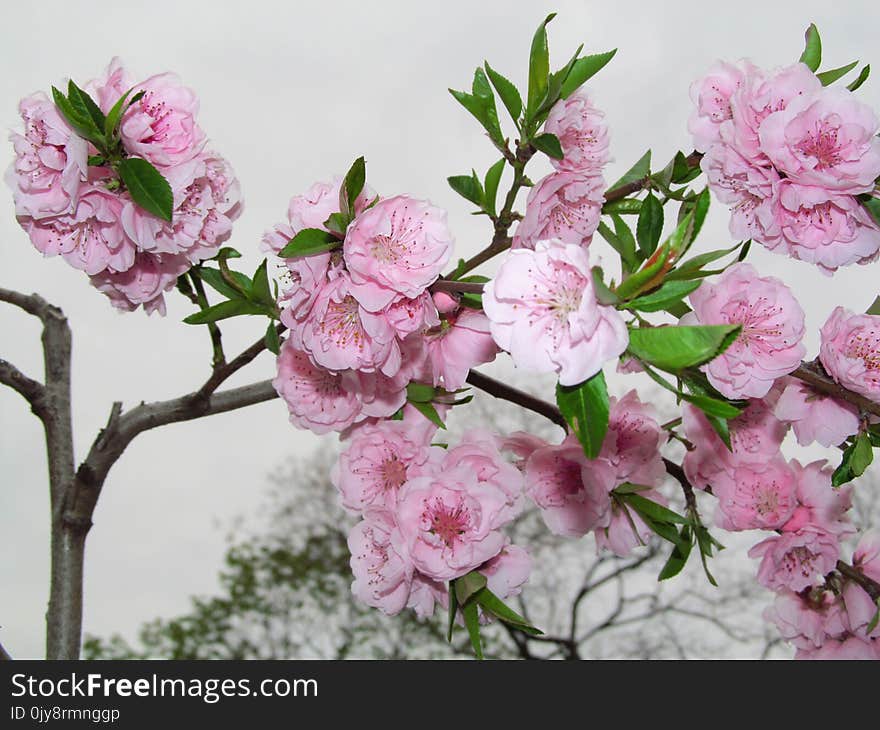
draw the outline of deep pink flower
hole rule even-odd
[[[819,583],[825,575],[834,569],[840,554],[839,540],[837,536],[818,527],[807,526],[796,532],[787,532],[767,538],[750,549],[749,557],[762,558],[757,577],[759,583],[770,589],[777,590],[785,588],[798,592]]]
[[[845,308],[837,306],[821,329],[821,343],[819,355],[823,367],[834,380],[845,387],[874,401],[880,402],[880,316],[864,314],[854,314]]]
[[[799,444],[805,446],[815,442],[826,447],[836,446],[844,442],[847,437],[856,433],[859,427],[858,409],[849,403],[832,398],[815,390],[803,381],[792,378],[787,381],[786,386],[775,407],[774,413],[777,418],[791,424]]]
[[[142,253],[137,253],[132,266],[124,271],[117,272],[107,269],[89,278],[92,285],[109,297],[113,306],[123,311],[132,311],[142,305],[148,315],[157,310],[160,314],[165,315],[164,293],[175,287],[178,277],[190,268],[190,262],[182,256]]]
[[[373,509],[351,531],[348,538],[348,544],[351,555],[350,563],[355,579],[352,585],[352,592],[357,599],[369,606],[378,608],[387,615],[395,615],[405,608],[410,597],[413,570],[391,510]]]
[[[793,371],[799,366],[805,350],[801,341],[804,335],[804,313],[789,288],[775,277],[760,277],[750,264],[740,263],[730,267],[712,283],[706,282],[689,296],[694,311],[682,317],[681,324],[700,324],[704,325],[737,324],[742,326],[741,333],[725,352],[703,367],[712,385],[728,398],[760,398],[767,394],[776,379]]]
[[[553,134],[559,139],[564,155],[562,160],[550,159],[551,164],[558,170],[587,173],[595,175],[600,173],[602,168],[609,160],[609,136],[603,113],[594,107],[586,92],[582,90],[556,103],[551,110],[544,125],[544,132]]]
[[[531,188],[527,199],[525,216],[518,225],[513,238],[512,249],[525,248],[534,249],[538,241],[557,239],[564,243],[587,246],[598,226],[604,199],[604,181],[601,176],[560,170],[543,178]]]
[[[340,493],[343,506],[352,511],[362,511],[371,506],[383,506],[393,510],[396,506],[397,496],[400,489],[409,478],[432,473],[444,452],[437,447],[430,447],[430,436],[425,429],[412,428],[413,418],[398,421],[384,420],[359,426],[352,433],[347,449],[341,453],[331,472],[331,481]]]
[[[730,468],[716,473],[711,486],[720,503],[716,519],[720,527],[727,530],[772,529],[781,528],[792,516],[797,505],[795,474],[780,455],[764,462],[735,464]]]
[[[199,106],[198,99],[192,90],[182,85],[180,80],[175,74],[165,73],[150,78],[135,85],[136,91],[145,91],[144,96],[130,106],[123,116],[119,128],[121,142],[130,154],[142,157],[157,166],[170,166],[189,161],[200,153],[206,141],[206,136],[196,122]]]
[[[428,329],[423,336],[426,350],[425,379],[437,386],[442,385],[446,390],[453,391],[464,386],[468,373],[472,367],[494,361],[498,350],[490,332],[490,323],[484,313],[475,309],[461,308],[456,314],[447,315],[440,321],[438,326]]]
[[[648,486],[659,486],[666,474],[660,449],[663,440],[653,407],[640,401],[638,394],[634,389],[621,398],[611,397],[608,429],[598,458],[607,462],[614,469],[616,485],[625,482]]]
[[[405,484],[398,496],[398,522],[414,566],[428,577],[437,580],[449,580],[464,575],[497,555],[504,548],[505,540],[499,529],[505,522],[507,499],[505,493],[488,482],[483,482],[467,467],[459,466],[432,476],[415,477]]]
[[[446,213],[426,202],[403,196],[397,196],[380,201],[374,206],[360,214],[349,226],[344,243],[344,258],[353,282],[353,293],[361,304],[370,311],[378,311],[387,306],[400,294],[413,298],[418,297],[440,274],[450,257],[453,244],[452,236],[447,226]]]
[[[588,461],[580,444],[572,435],[559,445],[550,445],[537,449],[528,457],[524,473],[527,494],[541,510],[542,517],[550,530],[555,534],[572,537],[579,537],[585,535],[606,519],[611,508],[609,493],[615,485],[613,468],[606,462],[598,460]]]
[[[541,241],[534,250],[520,249],[509,251],[495,278],[486,284],[483,296],[484,310],[489,319],[492,336],[500,347],[509,352],[518,367],[540,372],[557,372],[562,385],[575,385],[595,375],[605,362],[619,356],[628,346],[628,333],[622,318],[613,307],[599,305],[594,294],[589,258],[585,249],[558,241]]]
[[[825,88],[812,95],[804,95],[788,104],[785,109],[770,114],[760,125],[759,136],[762,150],[779,170],[798,183],[818,186],[827,190],[855,194],[871,191],[880,172],[880,141],[875,136],[880,125],[874,112],[847,90],[839,88]]]

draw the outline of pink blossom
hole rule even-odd
[[[871,632],[867,631],[878,611],[878,606],[868,593],[858,583],[848,579],[844,584],[842,590],[842,597],[846,610],[846,616],[850,631],[863,640],[880,639],[880,625],[875,625]]]
[[[611,397],[608,429],[598,458],[607,462],[614,469],[616,485],[625,482],[649,486],[658,486],[667,475],[660,451],[663,438],[652,406],[641,402],[636,391],[632,390],[621,398]]]
[[[148,314],[157,311],[161,314],[165,314],[164,292],[169,291],[175,287],[178,277],[190,268],[190,264],[184,256],[137,253],[131,266],[124,271],[118,272],[106,269],[90,278],[92,285],[107,295],[113,306],[123,311],[132,311],[141,305]]]
[[[516,365],[533,371],[558,373],[561,385],[575,385],[595,375],[605,362],[619,356],[628,346],[628,333],[623,319],[613,307],[599,305],[594,294],[589,256],[583,248],[558,241],[541,241],[534,250],[520,249],[509,251],[495,278],[486,284],[483,296],[484,310],[490,321],[490,330],[497,345],[510,353]]]
[[[688,129],[693,137],[694,149],[704,153],[714,144],[720,141],[720,126],[726,121],[732,119],[731,98],[734,93],[742,84],[745,78],[744,68],[750,70],[755,69],[746,60],[737,66],[720,60],[707,73],[704,77],[692,83],[690,87],[690,96],[695,108],[688,122]]]
[[[340,493],[343,506],[351,511],[362,511],[371,506],[384,506],[393,510],[396,505],[398,491],[409,478],[433,472],[443,453],[439,448],[430,446],[430,436],[425,429],[412,428],[413,418],[399,421],[384,420],[359,426],[352,433],[348,448],[342,453],[331,471],[331,481]]]
[[[828,660],[880,660],[880,641],[865,641],[855,636],[848,636],[840,640],[832,640],[825,642],[821,648],[813,651],[805,650],[798,650],[795,659]]]
[[[604,200],[604,181],[601,176],[575,172],[561,171],[552,173],[542,179],[531,188],[527,199],[525,216],[518,225],[513,238],[512,249],[525,248],[534,249],[539,241],[557,239],[563,243],[588,246],[598,225]]]
[[[773,412],[777,418],[791,424],[799,444],[805,446],[815,442],[826,447],[835,446],[844,442],[847,437],[856,433],[859,427],[858,409],[849,403],[832,398],[815,390],[803,381],[792,378],[788,382]]]
[[[874,260],[880,247],[880,230],[856,198],[820,188],[800,185],[785,179],[778,185],[778,194],[771,206],[773,224],[764,226],[758,240],[770,250],[787,254],[793,258],[818,265],[824,273],[832,274],[837,268],[855,263],[864,264]]]
[[[578,91],[567,98],[556,103],[551,110],[544,125],[544,132],[553,134],[559,139],[564,155],[562,160],[550,159],[551,163],[556,169],[574,172],[600,173],[602,168],[609,160],[609,136],[603,113],[594,107],[586,92]]]
[[[734,343],[723,353],[703,367],[712,385],[728,398],[760,398],[767,394],[776,379],[793,371],[800,365],[805,349],[801,341],[804,335],[804,313],[788,287],[775,277],[759,277],[752,265],[741,263],[729,267],[714,283],[705,282],[689,296],[694,311],[682,318],[681,323],[706,325],[737,324],[743,328]]]
[[[398,522],[413,563],[418,570],[434,580],[449,580],[464,575],[497,555],[504,547],[505,539],[499,528],[504,525],[507,501],[505,493],[490,483],[480,481],[470,469],[463,465],[432,476],[416,477],[407,481],[398,496]]]
[[[354,295],[365,308],[371,311],[377,311],[387,306],[400,294],[413,298],[418,297],[440,274],[450,257],[453,244],[452,236],[447,226],[446,213],[426,202],[403,196],[397,196],[380,201],[376,205],[360,214],[349,226],[343,247],[345,262],[351,275]]]
[[[436,327],[428,329],[424,335],[424,343],[426,350],[425,379],[437,386],[442,385],[446,390],[453,391],[464,386],[469,372],[472,367],[494,361],[498,350],[490,332],[490,322],[484,313],[473,309],[461,308],[457,313],[445,316]]]
[[[404,406],[406,399],[406,389],[412,374],[410,369],[404,364],[395,376],[390,377],[378,372],[363,372],[347,371],[343,373],[344,381],[344,388],[357,396],[362,406],[363,417],[387,418],[391,416]]]
[[[72,212],[50,218],[21,220],[35,247],[46,256],[61,254],[70,265],[93,276],[109,268],[112,272],[123,272],[132,267],[135,261],[136,247],[126,235],[120,222],[123,203],[118,196],[98,186],[84,188]]]
[[[852,565],[863,572],[867,576],[876,582],[880,582],[880,530],[876,529],[872,529],[865,532],[862,536],[853,554]]]
[[[824,459],[803,466],[796,460],[792,460],[788,463],[796,479],[796,494],[798,504],[792,516],[781,528],[783,532],[795,532],[809,526],[816,527],[840,537],[854,531],[845,514],[852,506],[852,485],[846,485],[836,488],[832,486],[831,478],[833,470]]]
[[[830,376],[841,385],[874,401],[880,402],[880,316],[864,314],[855,314],[838,305],[820,330],[821,342],[819,357],[823,366]]]
[[[133,88],[135,84],[134,79],[124,66],[119,57],[113,57],[101,76],[86,83],[83,88],[96,102],[102,111],[107,114],[122,96],[131,89],[130,97],[137,93]]]
[[[487,588],[498,597],[504,599],[519,595],[522,590],[522,586],[527,582],[532,569],[532,560],[527,551],[517,545],[507,544],[497,555],[485,563],[477,570],[487,577]]]
[[[135,85],[137,91],[144,91],[145,95],[129,107],[123,116],[119,126],[120,138],[125,148],[130,154],[139,156],[158,166],[170,166],[189,161],[201,152],[207,138],[196,122],[199,105],[195,92],[181,84],[180,80],[175,74],[165,73],[150,78]]]
[[[340,374],[315,366],[306,353],[296,350],[287,339],[283,344],[277,362],[277,377],[272,381],[275,389],[288,406],[291,422],[297,427],[311,430],[318,434],[343,430],[360,418],[362,409],[361,399],[352,386],[358,384],[356,376],[348,373]]]
[[[453,295],[443,291],[437,291],[432,294],[432,299],[437,311],[441,314],[452,314],[460,307],[459,300]]]
[[[410,593],[406,608],[412,608],[420,619],[430,618],[434,613],[435,605],[439,604],[445,610],[448,605],[448,590],[446,584],[431,579],[420,573],[414,572],[410,588]]]
[[[595,529],[595,535],[597,552],[609,550],[619,557],[628,557],[638,547],[647,545],[654,532],[635,511],[631,509],[624,503],[612,498],[611,508],[605,520],[606,524]],[[666,498],[655,489],[639,491],[639,495],[654,502],[665,506],[667,502]]]
[[[400,295],[387,307],[382,312],[382,316],[401,340],[409,336],[441,325],[437,308],[430,293],[426,291],[414,299]]]
[[[406,550],[394,520],[393,513],[388,510],[372,509],[351,531],[348,538],[348,544],[351,555],[350,563],[355,579],[352,585],[352,592],[358,600],[369,606],[378,608],[387,615],[395,615],[404,609],[409,599],[413,572],[412,566],[406,555]]]
[[[837,536],[818,527],[807,526],[796,532],[787,532],[767,538],[750,549],[749,557],[762,558],[757,577],[759,583],[770,589],[777,590],[785,588],[798,592],[819,583],[825,575],[834,569],[840,554],[839,542]]]
[[[715,495],[719,500],[717,519],[719,526],[728,530],[764,529],[769,530],[780,528],[793,516],[796,505],[796,484],[794,472],[780,455],[762,462],[734,464],[731,468],[717,472],[711,486]]]
[[[71,212],[76,203],[78,192],[86,178],[88,149],[87,143],[74,133],[61,117],[54,104],[41,92],[20,100],[19,109],[25,128],[23,135],[16,132],[10,134],[16,157],[6,173],[6,182],[12,190],[16,214],[20,217],[38,220],[48,217]]]
[[[330,252],[286,260],[289,277],[289,285],[284,291],[279,301],[281,309],[281,321],[293,332],[298,331],[309,314],[315,301],[329,282],[343,274],[344,270],[341,254]]]
[[[830,639],[834,640],[846,633],[845,612],[841,600],[830,591],[815,589],[801,595],[789,589],[782,589],[776,595],[774,605],[764,610],[764,620],[775,624],[783,639],[790,643],[800,650],[814,650],[820,648]]]
[[[855,194],[871,191],[880,172],[880,141],[875,136],[880,125],[874,112],[847,90],[839,88],[825,88],[812,95],[805,95],[788,104],[785,109],[770,114],[760,125],[759,134],[762,149],[776,167],[794,181],[846,193]]]
[[[571,435],[559,445],[550,445],[535,450],[527,460],[524,474],[527,494],[541,510],[542,517],[550,530],[555,534],[572,537],[579,537],[585,535],[606,519],[611,506],[609,493],[615,486],[613,470],[605,461],[587,460],[580,443]]]
[[[514,465],[522,471],[525,467],[526,462],[531,455],[538,449],[548,446],[548,442],[541,438],[532,434],[522,431],[517,431],[502,439],[501,444],[501,449],[514,455]]]

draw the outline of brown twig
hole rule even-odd
[[[880,584],[866,575],[858,568],[848,564],[843,561],[838,560],[836,564],[837,571],[847,578],[859,584],[876,604],[880,600]]]
[[[467,378],[468,383],[492,396],[517,404],[526,409],[542,415],[567,430],[567,424],[561,412],[556,406],[476,371],[472,369]]]

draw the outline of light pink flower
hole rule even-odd
[[[273,382],[275,389],[288,406],[291,422],[297,427],[311,430],[315,433],[322,434],[332,431],[342,431],[361,417],[362,405],[360,395],[352,386],[359,385],[356,374],[346,373],[340,374],[315,366],[306,353],[296,350],[287,339],[283,344],[277,362],[277,375]]]
[[[469,468],[461,466],[431,476],[414,477],[405,484],[398,496],[398,523],[414,566],[428,577],[440,581],[453,579],[469,572],[497,555],[504,548],[505,540],[499,529],[504,523],[507,501],[505,493],[488,482],[481,482]]]
[[[839,542],[837,536],[816,526],[807,526],[796,532],[786,532],[766,539],[750,549],[749,557],[762,558],[757,577],[759,583],[770,589],[777,590],[785,588],[798,592],[819,583],[825,575],[834,569],[840,554]]]
[[[829,640],[819,649],[811,651],[807,650],[797,650],[795,659],[826,660],[880,660],[880,641],[865,641],[855,636],[847,636],[839,640]]]
[[[880,316],[861,314],[855,314],[838,305],[833,311],[821,329],[821,343],[819,357],[824,368],[834,380],[845,387],[874,401],[880,402]]]
[[[494,361],[498,350],[490,332],[490,322],[484,313],[474,309],[462,308],[455,314],[447,315],[439,322],[439,326],[427,330],[423,336],[426,350],[425,379],[437,386],[442,385],[446,390],[453,391],[464,386],[469,372],[472,367]]]
[[[742,326],[741,333],[725,352],[703,367],[712,385],[728,398],[760,398],[767,394],[776,379],[793,371],[799,366],[805,350],[801,341],[804,335],[804,313],[789,288],[775,277],[759,277],[752,265],[740,263],[730,267],[712,283],[706,282],[689,296],[694,311],[682,318],[681,323],[709,325],[737,324]]]
[[[604,197],[604,179],[600,176],[575,172],[561,171],[552,173],[542,179],[531,188],[527,199],[525,216],[518,225],[513,238],[512,249],[525,248],[534,249],[537,242],[555,238],[567,244],[588,246],[599,223]]]
[[[393,510],[396,506],[397,494],[407,479],[420,475],[432,473],[443,454],[442,450],[430,447],[430,437],[425,429],[412,428],[413,418],[398,421],[384,420],[369,424],[364,424],[354,429],[347,449],[343,451],[331,471],[331,481],[340,493],[343,506],[351,511],[362,511],[371,506],[383,506]]]
[[[866,591],[858,583],[848,579],[844,584],[842,590],[842,597],[846,610],[847,622],[851,632],[865,641],[880,640],[880,624],[874,627],[870,633],[867,630],[878,611],[878,606]]]
[[[418,572],[414,572],[410,588],[410,593],[406,608],[412,608],[420,619],[428,619],[433,615],[435,608],[438,603],[444,611],[448,606],[448,590],[446,584],[433,580]]]
[[[575,385],[595,375],[605,362],[619,356],[628,346],[628,333],[623,319],[613,307],[599,305],[594,294],[589,258],[585,249],[558,241],[541,241],[534,250],[520,249],[509,251],[495,278],[486,284],[483,296],[484,310],[490,321],[490,331],[497,344],[510,353],[516,366],[539,372],[557,372],[562,385]]]
[[[776,625],[783,639],[801,650],[814,650],[820,648],[830,639],[835,640],[847,632],[845,612],[841,599],[830,591],[815,589],[804,594],[800,594],[788,589],[782,589],[777,594],[773,606],[767,608],[763,615],[765,620]]]
[[[524,473],[527,494],[541,510],[542,517],[550,530],[555,534],[572,537],[579,537],[585,535],[606,519],[611,508],[609,493],[615,486],[613,470],[607,462],[596,460],[588,461],[580,444],[572,435],[559,445],[550,445],[537,449],[528,457]]]
[[[378,608],[387,615],[395,615],[405,608],[410,597],[413,569],[409,560],[392,512],[388,510],[372,509],[351,531],[348,538],[348,544],[351,555],[350,563],[355,579],[352,585],[352,592],[357,599],[369,606]]]
[[[430,293],[426,292],[413,299],[404,296],[400,296],[382,311],[382,316],[400,339],[404,339],[410,335],[435,327],[439,327],[441,323],[436,306]]]
[[[183,256],[137,253],[132,266],[124,271],[117,272],[107,269],[89,278],[92,285],[107,295],[113,306],[123,311],[132,311],[141,305],[148,314],[157,311],[164,316],[166,310],[163,293],[175,288],[178,277],[190,268],[190,262]]]
[[[765,529],[770,530],[780,528],[793,516],[796,505],[796,479],[791,468],[780,455],[765,462],[736,464],[731,468],[720,471],[715,475],[712,485],[713,492],[719,501],[716,519],[721,528],[731,530]]]
[[[522,431],[517,431],[502,439],[501,444],[502,451],[507,451],[514,455],[514,465],[521,471],[525,469],[526,462],[531,455],[538,449],[549,446],[548,442],[541,438],[532,434]]]
[[[596,541],[597,554],[604,550],[609,550],[619,557],[628,557],[638,547],[647,545],[653,534],[652,530],[636,512],[616,500],[612,500],[611,508],[604,521],[608,524],[597,527],[594,532]],[[665,506],[667,502],[666,498],[654,489],[640,491],[639,495],[654,502]]]
[[[856,198],[817,187],[800,185],[786,179],[778,185],[778,194],[771,205],[773,225],[765,225],[757,239],[769,249],[820,266],[823,273],[832,274],[837,268],[855,263],[864,264],[874,261],[880,248],[880,231],[871,217]]]
[[[120,221],[123,203],[118,196],[98,186],[84,187],[73,212],[49,218],[21,220],[35,247],[46,256],[61,254],[70,265],[93,276],[109,268],[112,272],[123,272],[132,267],[135,261],[136,247],[126,235]]]
[[[720,60],[707,73],[704,77],[693,82],[690,87],[690,97],[695,106],[694,110],[688,121],[688,129],[693,137],[694,149],[704,153],[714,144],[720,141],[720,126],[726,121],[732,119],[731,98],[736,90],[740,87],[745,79],[745,69],[754,69],[748,61],[743,61],[738,66]]]
[[[199,106],[198,99],[192,90],[182,85],[180,80],[175,74],[165,73],[150,78],[135,85],[137,91],[144,91],[145,95],[129,107],[123,116],[119,128],[121,141],[129,154],[139,156],[158,166],[170,166],[189,161],[200,153],[206,141],[206,136],[196,122]]]
[[[878,119],[869,107],[858,100],[850,91],[840,88],[825,88],[812,95],[804,95],[788,104],[785,109],[771,114],[761,122],[759,133],[761,148],[779,170],[798,183],[818,186],[827,190],[855,194],[871,191],[880,172],[880,141],[875,136],[878,129]]]
[[[107,114],[127,90],[132,90],[129,99],[137,93],[137,89],[134,90],[135,80],[125,68],[119,57],[113,57],[101,76],[86,83],[83,88],[96,102],[102,111]]]
[[[477,570],[487,577],[487,588],[498,597],[504,599],[516,596],[521,593],[523,585],[527,582],[532,569],[532,560],[527,551],[517,545],[507,544],[500,553],[485,563]]]
[[[836,446],[844,442],[847,437],[856,433],[859,427],[858,409],[849,403],[832,398],[815,390],[803,381],[790,378],[774,410],[775,417],[791,424],[799,444],[805,446],[815,442],[826,447]]]
[[[607,462],[614,469],[616,485],[625,482],[648,486],[658,486],[665,477],[666,472],[660,451],[662,435],[652,406],[641,402],[636,391],[632,390],[621,398],[611,397],[608,429],[598,458]]]
[[[594,106],[586,93],[582,90],[556,103],[551,110],[544,125],[544,132],[553,134],[559,139],[564,155],[562,160],[550,159],[551,164],[558,170],[596,174],[600,173],[602,168],[609,160],[609,136],[603,113]]]
[[[788,462],[796,480],[796,493],[798,505],[792,516],[780,529],[785,532],[795,532],[810,526],[818,528],[840,537],[854,532],[854,528],[849,522],[846,514],[852,504],[852,484],[834,488],[831,479],[833,470],[825,460],[818,460],[803,466],[795,459]]]
[[[12,131],[10,135],[16,155],[6,174],[6,182],[12,190],[16,213],[24,226],[23,217],[37,220],[73,211],[80,187],[86,181],[88,144],[72,132],[51,101],[41,92],[20,100],[19,109],[24,125],[24,135]]]
[[[867,531],[863,534],[853,554],[852,564],[870,578],[876,582],[880,582],[880,530],[875,528]]]
[[[360,214],[349,226],[343,248],[345,261],[353,281],[353,292],[360,303],[369,311],[377,311],[387,306],[400,294],[413,298],[418,297],[440,274],[450,257],[453,244],[452,236],[447,226],[446,213],[426,202],[403,196],[397,196],[380,201],[376,205]]]

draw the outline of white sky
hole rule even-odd
[[[42,2],[4,7],[0,44],[0,128],[17,127],[17,99],[69,76],[81,82],[97,75],[115,54],[141,79],[164,70],[175,70],[202,98],[201,122],[217,149],[231,161],[242,182],[247,207],[232,236],[250,274],[259,261],[257,245],[263,230],[284,217],[288,199],[315,181],[343,173],[354,157],[367,156],[369,185],[383,194],[409,193],[448,208],[460,255],[474,254],[489,237],[485,219],[470,217],[468,205],[448,189],[444,178],[476,168],[481,173],[498,157],[469,116],[445,90],[468,87],[474,69],[484,58],[523,87],[530,39],[536,25],[552,9],[560,15],[549,27],[553,66],[561,66],[581,41],[591,53],[619,47],[617,58],[588,86],[610,122],[615,160],[606,176],[612,181],[650,146],[662,164],[678,149],[691,150],[686,128],[689,83],[718,58],[749,57],[762,66],[784,65],[798,59],[805,25],[815,20],[823,36],[827,69],[860,58],[872,62],[880,13],[873,2],[562,2],[265,2]],[[289,426],[283,405],[277,401],[242,411],[148,433],[138,438],[109,475],[87,543],[85,629],[93,633],[130,632],[145,620],[186,610],[191,595],[213,590],[230,519],[255,505],[264,474],[289,453],[305,453],[328,442]],[[179,323],[189,309],[171,296],[168,318],[117,314],[80,274],[59,260],[43,261],[15,222],[9,192],[0,219],[0,286],[39,293],[65,309],[74,330],[74,415],[78,455],[81,459],[116,399],[131,404],[188,393],[208,375],[210,351],[205,331]],[[42,656],[48,580],[48,496],[42,429],[18,395],[0,388],[0,639],[14,657]],[[865,310],[878,291],[876,268],[849,269],[833,278],[755,247],[751,259],[763,273],[778,275],[793,287],[807,313],[811,357],[818,342],[817,331],[834,304]],[[38,322],[7,306],[0,307],[0,354],[33,376],[42,376]],[[229,354],[259,337],[266,320],[240,320],[223,328]],[[729,246],[725,213],[716,205],[699,247]],[[234,382],[270,377],[274,367],[265,355]],[[875,108],[880,107],[879,81],[870,79],[859,95]],[[4,170],[13,153],[7,144],[0,163]]]

